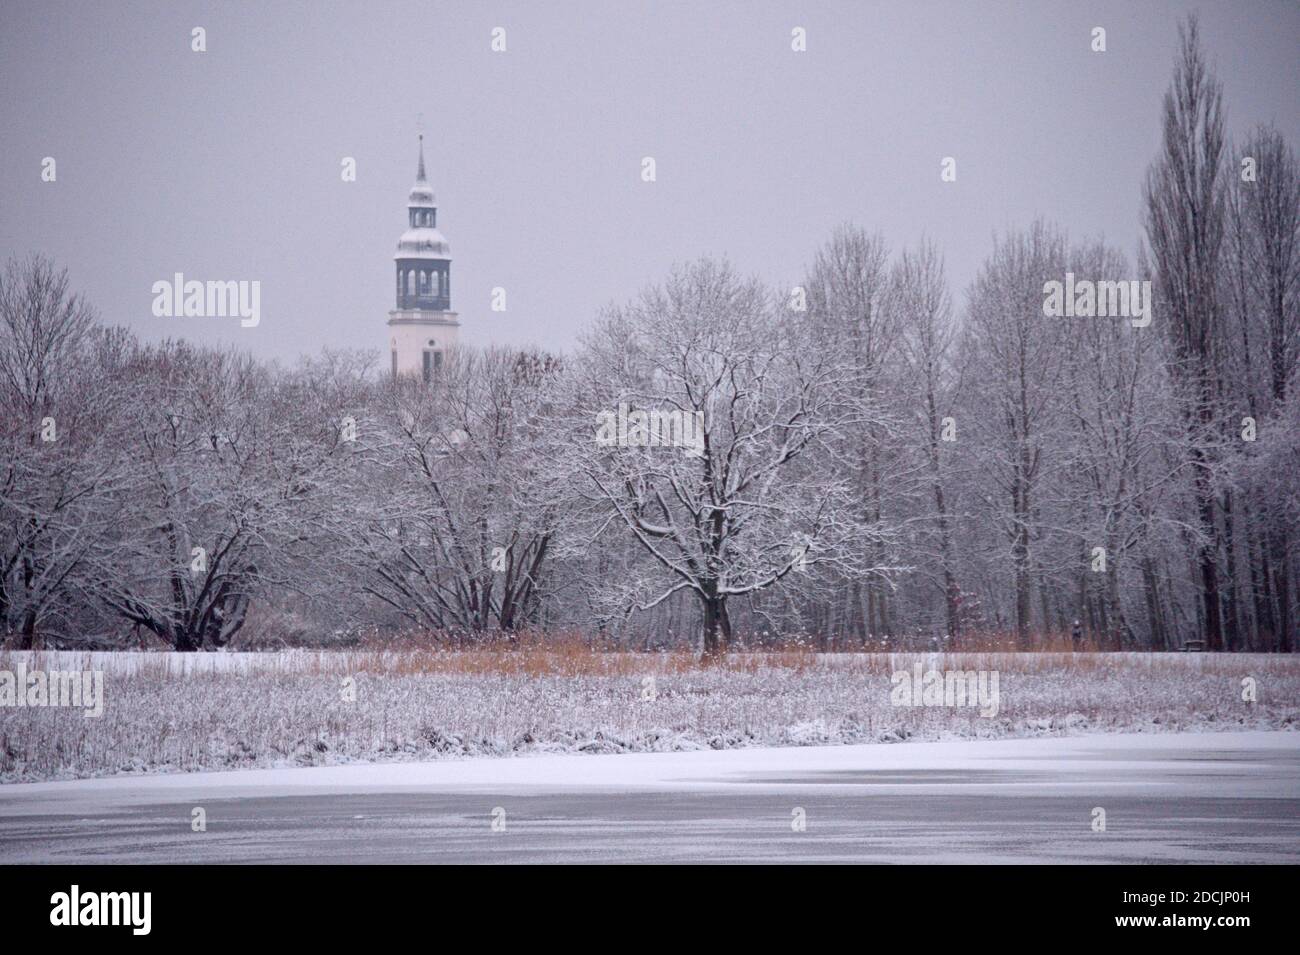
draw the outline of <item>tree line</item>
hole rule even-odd
[[[1229,142],[1221,94],[1191,20],[1182,28],[1180,52],[1162,107],[1162,144],[1143,183],[1143,239],[1133,261],[1103,241],[1077,240],[1046,220],[999,237],[958,305],[933,242],[892,250],[882,236],[848,223],[832,232],[795,288],[772,288],[715,259],[684,264],[638,296],[595,317],[579,347],[561,356],[534,349],[457,348],[429,379],[381,375],[374,355],[328,351],[287,368],[235,349],[146,341],[103,323],[61,270],[40,255],[10,260],[0,280],[0,635],[12,646],[155,643],[185,651],[268,642],[351,640],[367,631],[465,643],[528,631],[598,637],[634,646],[692,645],[711,655],[743,643],[806,641],[817,647],[949,645],[993,637],[1026,649],[1075,630],[1099,648],[1175,649],[1196,638],[1214,650],[1294,650],[1297,621],[1300,423],[1296,368],[1300,337],[1300,168],[1282,134],[1267,125]],[[1150,281],[1152,322],[1046,314],[1044,292],[1070,274],[1095,282]],[[690,442],[661,441],[664,421],[699,425]],[[597,436],[617,408],[632,425],[613,442]]]

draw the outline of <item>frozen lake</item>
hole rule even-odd
[[[114,778],[0,787],[0,862],[120,863],[125,862],[942,862],[965,863],[1114,862],[1300,863],[1300,735],[1280,731],[1210,734],[1151,734],[605,756],[569,755]],[[190,829],[195,806],[206,812],[207,832]],[[1105,810],[1106,832],[1093,831],[1096,808]],[[799,808],[807,821],[804,832],[791,829]]]

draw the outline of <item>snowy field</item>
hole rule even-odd
[[[1217,734],[1169,733],[830,747],[766,748],[588,757],[578,754],[123,777],[0,787],[0,863],[343,862],[662,862],[1147,863],[1300,863],[1300,737],[1292,733],[1240,732]],[[200,809],[205,823],[198,832],[193,821]]]
[[[1184,654],[986,654],[736,655],[719,667],[700,668],[686,655],[541,652],[376,653],[335,651],[244,654],[0,653],[0,669],[97,670],[104,672],[104,716],[90,719],[74,708],[0,706],[0,780],[16,782],[132,774],[561,753],[606,754],[1140,732],[1293,730],[1300,721],[1300,661],[1281,656]],[[922,669],[982,671],[998,675],[998,713],[985,717],[977,707],[913,707],[893,705],[891,674]],[[1243,681],[1253,681],[1255,701],[1245,700]]]

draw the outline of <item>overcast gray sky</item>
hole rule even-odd
[[[958,302],[997,232],[1049,216],[1078,238],[1104,236],[1132,255],[1139,235],[1140,179],[1158,144],[1158,107],[1170,75],[1180,17],[1199,9],[1206,46],[1223,84],[1232,132],[1272,120],[1295,147],[1300,139],[1300,2],[1013,2],[759,3],[684,2],[484,3],[461,2],[77,3],[0,1],[0,256],[41,250],[65,267],[107,320],[148,336],[235,341],[261,355],[287,358],[325,346],[382,349],[394,285],[392,256],[415,172],[417,117],[423,113],[430,176],[453,255],[453,304],[463,320],[462,341],[568,347],[604,303],[629,298],[679,260],[726,254],[740,270],[792,285],[835,224],[848,220],[881,232],[895,248],[927,234],[943,247]],[[151,285],[179,271],[195,279],[256,279],[262,283],[261,325],[243,330],[236,319],[154,318]],[[957,183],[939,181],[943,156],[957,158]],[[1093,26],[1107,29],[1107,53],[1089,50]],[[641,157],[657,159],[657,182],[640,181]],[[508,311],[489,310],[492,287],[507,289]],[[341,182],[340,160],[356,157],[358,181]],[[189,49],[194,26],[207,30],[207,53]],[[44,156],[57,159],[57,182],[40,181]],[[807,53],[791,51],[791,29],[807,30]],[[492,28],[506,28],[507,52],[491,51]]]

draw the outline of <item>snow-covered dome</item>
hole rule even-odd
[[[432,189],[422,175],[410,191],[408,199],[408,207],[431,208],[436,206],[435,197]]]
[[[446,260],[450,259],[450,247],[445,237],[437,228],[435,199],[433,191],[427,180],[423,151],[423,138],[421,134],[416,182],[410,191],[408,201],[408,228],[399,239],[395,259],[423,259]]]
[[[399,239],[395,259],[450,259],[450,244],[437,228],[429,227],[419,227],[406,230]]]

